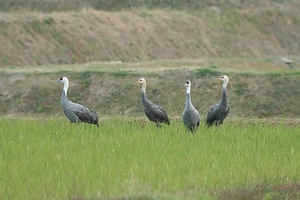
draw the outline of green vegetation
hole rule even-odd
[[[157,129],[154,124],[144,120],[137,120],[132,118],[101,120],[99,129],[95,126],[86,124],[69,124],[66,118],[61,119],[2,119],[0,129],[0,199],[82,199],[107,198],[116,199],[121,198],[173,199],[209,197],[213,198],[219,195],[225,190],[252,190],[257,187],[264,187],[266,192],[265,197],[282,195],[271,189],[276,186],[284,186],[299,184],[300,173],[299,140],[299,125],[288,124],[284,122],[263,122],[257,121],[247,122],[236,119],[234,122],[226,121],[223,126],[208,128],[201,123],[199,130],[194,134],[188,134],[181,121],[172,120],[170,125]],[[300,194],[297,188],[294,192],[294,199],[298,199]]]
[[[273,0],[255,1],[226,0],[220,1],[177,0],[60,0],[0,0],[0,113],[2,117],[0,125],[0,199],[205,199],[240,200],[257,199],[300,199],[300,166],[299,138],[300,98],[299,43],[300,39],[299,0]],[[64,116],[60,103],[62,84],[57,81],[63,76],[67,76],[70,81],[68,96],[70,100],[82,104],[97,112],[100,119],[100,127],[86,124],[70,124]],[[133,84],[140,76],[147,79],[147,98],[167,110],[172,124],[158,129],[144,117],[140,95],[141,87]],[[221,82],[216,79],[225,73],[231,79],[227,88],[231,113],[222,126],[209,128],[204,125],[206,113],[221,97]],[[186,80],[192,80],[192,104],[198,109],[201,117],[201,125],[195,134],[188,134],[180,119],[185,103],[185,89],[183,85]],[[285,55],[294,61],[296,69],[292,71],[279,59]]]
[[[129,74],[128,73],[127,71],[119,71],[112,73],[115,75],[113,76],[120,77],[125,77]]]
[[[207,76],[218,76],[222,74],[216,70],[215,71],[212,67],[210,68],[201,68],[197,69],[196,73],[196,77],[199,78]]]

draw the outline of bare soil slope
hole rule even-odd
[[[300,49],[300,29],[299,4],[273,4],[269,7],[258,8],[254,7],[246,7],[223,10],[212,7],[199,11],[154,10],[138,9],[114,12],[98,11],[91,9],[84,9],[77,11],[47,13],[33,12],[22,12],[0,13],[0,66],[11,66],[16,65],[21,66],[49,64],[66,64],[83,63],[97,61],[130,61],[172,59],[182,59],[212,57],[257,57],[276,56],[299,55]]]

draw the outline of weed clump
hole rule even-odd
[[[116,71],[118,72],[114,72],[113,75],[117,77],[125,77],[129,74],[128,73],[127,71]]]
[[[196,72],[196,76],[197,78],[202,77],[212,76],[216,76],[222,74],[219,71],[215,70],[215,67],[211,67],[207,68],[198,68]]]

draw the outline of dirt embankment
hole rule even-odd
[[[284,7],[248,8],[227,10],[217,9],[213,7],[198,12],[153,10],[140,9],[114,12],[97,11],[92,9],[86,9],[79,11],[48,13],[27,12],[23,13],[0,13],[0,66],[55,64],[66,64],[83,63],[95,61],[132,61],[166,59],[182,59],[210,57],[254,57],[298,55],[300,51],[300,24],[298,7]]]
[[[230,106],[230,118],[241,117],[282,117],[287,118],[300,117],[300,105],[299,98],[300,94],[299,85],[299,79],[300,75],[299,70],[287,70],[284,72],[253,73],[230,71],[220,67],[178,68],[173,67],[168,69],[151,71],[124,69],[122,63],[118,69],[113,69],[109,71],[99,70],[104,66],[96,65],[97,69],[93,71],[85,70],[81,71],[55,70],[52,72],[0,72],[0,112],[2,116],[33,116],[37,115],[52,116],[64,116],[60,104],[60,98],[63,85],[57,81],[63,76],[67,76],[70,81],[70,86],[68,94],[70,100],[83,104],[91,109],[96,110],[100,117],[121,116],[135,116],[144,117],[141,99],[141,87],[133,84],[139,77],[144,77],[148,80],[147,89],[147,95],[149,99],[166,109],[170,117],[180,117],[184,108],[185,102],[185,89],[183,85],[187,79],[192,81],[192,101],[194,106],[198,109],[202,119],[205,119],[208,111],[221,97],[221,82],[215,79],[224,73],[230,77],[230,81],[227,88]],[[283,64],[281,68],[286,68]]]

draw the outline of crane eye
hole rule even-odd
[[[60,80],[61,82],[63,79],[63,77],[61,77]]]
[[[186,81],[186,84],[189,84],[189,81]]]
[[[223,76],[220,78],[223,79],[225,77]]]

